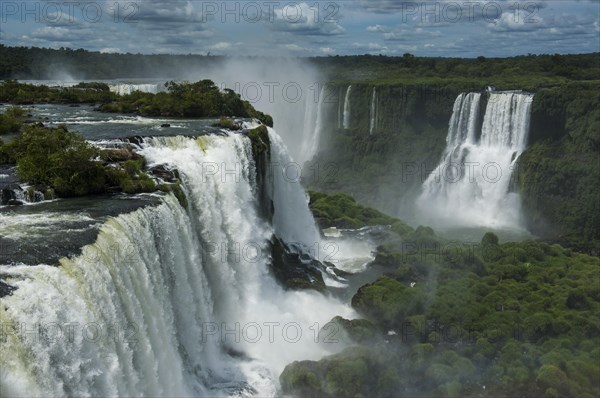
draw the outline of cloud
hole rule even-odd
[[[391,49],[387,46],[379,43],[373,42],[366,43],[360,42],[355,42],[351,45],[360,53],[369,53],[373,54],[388,53],[394,53],[396,50]]]
[[[146,0],[134,3],[127,1],[121,7],[127,7],[127,12],[129,16],[127,19],[130,23],[140,22],[147,23],[150,28],[155,24],[161,25],[165,24],[182,23],[204,23],[205,21],[202,17],[201,13],[197,12],[191,1],[181,0]]]
[[[391,28],[390,27],[377,24],[377,25],[368,26],[366,29],[367,32],[378,32],[383,33],[390,32]]]
[[[175,45],[176,46],[197,46],[204,43],[206,39],[212,37],[212,32],[203,30],[197,31],[189,30],[191,31],[185,31],[181,30],[183,31],[167,32],[155,38],[155,43]]]
[[[325,20],[321,14],[311,6],[306,3],[290,3],[280,8],[275,8],[270,16],[264,16],[263,21],[271,30],[278,31],[287,32],[300,35],[331,36],[343,35],[347,30],[334,19]]]
[[[440,37],[442,36],[441,32],[428,29],[424,29],[420,27],[411,29],[404,29],[399,27],[391,31],[383,34],[384,40],[389,41],[419,41],[425,38],[429,38]]]
[[[371,50],[377,50],[384,51],[388,51],[388,47],[386,46],[384,46],[378,43],[368,43],[368,48]]]
[[[309,49],[305,48],[293,43],[289,43],[287,44],[283,44],[282,47],[288,50],[296,52],[305,51],[309,51]]]
[[[511,13],[503,13],[497,20],[490,24],[491,29],[497,32],[529,32],[545,28],[544,20],[540,17],[532,17],[529,13],[522,10],[519,10]]]
[[[359,0],[354,4],[359,8],[361,8],[369,12],[378,13],[387,13],[396,11],[401,10],[405,10],[409,7],[411,7],[418,4],[418,2],[405,0]]]
[[[35,30],[31,33],[31,37],[40,40],[52,42],[54,41],[65,42],[69,42],[74,39],[81,40],[89,38],[89,33],[81,29],[70,29],[63,27],[57,27],[47,26]]]

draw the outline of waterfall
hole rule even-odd
[[[305,108],[304,129],[301,153],[297,161],[301,165],[310,160],[316,155],[319,147],[323,125],[323,111],[326,86],[323,85],[316,99],[307,98],[307,103]]]
[[[273,151],[271,163],[272,199],[275,204],[273,222],[275,233],[285,241],[300,244],[306,247],[319,247],[320,235],[308,206],[309,198],[300,184],[301,170],[292,160],[283,142],[279,136],[269,129],[271,144]],[[295,210],[289,212],[290,208]]]
[[[342,128],[343,124],[343,114],[344,96],[345,92],[342,91],[341,86],[338,90],[337,111],[337,127],[338,129]]]
[[[165,91],[164,85],[159,83],[147,84],[140,84],[118,83],[113,84],[109,84],[109,88],[111,92],[114,92],[120,95],[127,95],[132,93],[136,91],[155,94],[160,92]]]
[[[424,182],[423,191],[418,204],[422,212],[430,217],[429,221],[434,224],[502,228],[521,228],[520,200],[518,194],[509,192],[509,183],[518,158],[526,146],[533,94],[519,92],[490,92],[479,137],[478,132],[481,94],[477,93],[460,94],[455,102],[446,140],[447,145],[440,163]]]
[[[273,224],[259,217],[255,168],[249,139],[241,135],[178,137],[157,137],[144,140],[141,151],[150,167],[160,164],[179,170],[188,203],[184,209],[172,194],[167,194],[158,205],[145,207],[111,219],[102,226],[96,242],[83,248],[80,256],[62,259],[59,266],[0,266],[0,275],[19,288],[3,299],[0,308],[0,394],[6,396],[275,396],[278,390],[278,376],[288,362],[301,359],[317,359],[330,351],[315,342],[311,327],[324,324],[337,314],[347,317],[355,315],[349,307],[315,292],[305,291],[285,291],[275,283],[268,270],[270,255],[268,242],[274,231],[289,239],[314,240],[314,224],[303,219],[308,213],[306,196],[299,186],[281,186],[290,182],[275,175],[272,188],[275,213]],[[272,142],[271,156],[283,163],[289,158],[274,131],[269,131]]]
[[[375,128],[376,128],[377,110],[376,106],[377,96],[376,89],[374,86],[372,93],[371,105],[370,112],[370,123],[369,134],[372,135]]]
[[[350,125],[350,97],[352,86],[353,85],[349,85],[347,89],[344,102],[343,117],[343,127],[344,129],[348,129]]]

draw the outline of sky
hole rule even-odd
[[[498,57],[530,54],[600,52],[600,0],[542,1],[503,0],[489,1],[468,0],[411,2],[402,0],[295,1],[267,1],[141,0],[14,1],[0,0],[0,43],[9,46],[66,47],[105,52],[235,55],[284,56],[312,56],[378,54],[394,56],[409,53],[420,56],[465,57]]]

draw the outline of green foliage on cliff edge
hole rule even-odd
[[[519,160],[519,180],[523,203],[534,233],[559,240],[564,243],[585,251],[598,253],[600,249],[600,159],[600,83],[574,83],[564,86],[540,90],[536,95],[532,112],[530,145]]]

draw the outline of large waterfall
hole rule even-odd
[[[274,209],[273,223],[260,216],[255,168],[249,139],[241,135],[155,138],[145,140],[141,149],[150,166],[161,164],[179,170],[188,204],[185,209],[171,193],[157,205],[145,207],[111,219],[103,225],[95,243],[84,248],[80,256],[62,259],[60,266],[0,266],[0,272],[19,288],[13,294],[3,298],[0,310],[0,392],[2,396],[272,396],[277,393],[279,372],[292,360],[320,358],[327,349],[314,341],[314,331],[336,315],[352,317],[353,311],[349,307],[315,292],[303,291],[285,291],[275,283],[268,270],[270,238],[274,232],[285,240],[293,239],[308,245],[319,238],[308,209],[305,193],[294,179],[277,177],[290,159],[280,139],[271,131],[273,174],[270,188]]]
[[[372,93],[371,105],[370,112],[370,121],[369,134],[372,135],[374,130],[377,126],[377,92],[375,87],[374,86]]]
[[[350,96],[352,88],[352,85],[349,85],[346,92],[344,101],[343,114],[343,128],[347,130],[350,126],[350,111],[351,113],[350,104]]]
[[[456,100],[448,131],[446,148],[440,163],[423,183],[423,192],[418,203],[422,213],[427,216],[429,222],[435,225],[502,228],[521,228],[520,200],[517,193],[510,192],[510,183],[518,158],[526,146],[529,129],[530,112],[533,99],[533,94],[519,92],[498,92],[489,94],[483,121],[479,118],[482,95],[478,93],[460,94]]]
[[[312,96],[307,96],[305,105],[304,126],[303,130],[301,148],[300,152],[296,156],[295,160],[301,165],[310,160],[316,155],[319,148],[323,126],[323,119],[324,105],[326,89],[327,85],[322,85],[321,89],[318,94],[318,98],[312,98]]]

